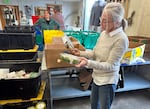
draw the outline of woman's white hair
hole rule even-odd
[[[125,14],[124,7],[123,8],[122,4],[115,2],[111,2],[109,3],[105,6],[104,11],[105,11],[111,14],[112,16],[113,21],[115,22],[116,21],[121,23],[123,27],[124,30],[127,26],[127,22],[124,18],[124,12]]]

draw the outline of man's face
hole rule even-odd
[[[50,15],[48,11],[45,11],[44,13],[44,17],[45,19],[49,19],[50,17]]]
[[[111,14],[107,13],[109,12],[104,11],[102,14],[102,15],[100,19],[100,23],[102,31],[105,30],[106,32],[110,32],[114,30],[114,24]]]

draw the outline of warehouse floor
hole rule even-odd
[[[150,90],[146,89],[144,90],[139,90],[126,92],[116,93],[116,96],[111,109],[150,109]],[[77,98],[69,99],[54,101],[54,109],[90,109],[90,98],[88,97],[80,97],[82,98]]]

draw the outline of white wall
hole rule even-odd
[[[89,24],[91,12],[92,7],[95,1],[96,0],[85,0],[85,8],[86,6],[85,12],[85,16],[86,16],[84,20],[86,21],[84,21],[85,25],[84,23],[84,29],[87,30],[89,29]]]
[[[129,37],[130,36],[143,36],[150,37],[150,10],[149,12],[150,8],[150,0],[142,0],[138,2],[136,1],[138,0],[130,0],[129,5],[129,9],[128,16],[130,16],[132,11],[135,10],[135,15],[133,19],[133,25],[128,27],[127,31],[126,31]]]
[[[73,2],[75,3],[69,2],[63,2],[63,13],[65,21],[66,26],[67,25],[70,25],[75,26],[75,23],[77,19],[77,16],[80,15],[81,11],[80,13],[81,10],[81,7],[83,7],[79,5],[83,3],[77,2]]]

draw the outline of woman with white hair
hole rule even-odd
[[[124,18],[124,10],[123,6],[119,3],[115,2],[111,2],[111,3],[106,4],[101,17],[100,19],[101,21],[100,23],[102,30],[101,36],[99,38],[96,45],[92,51],[80,51],[76,49],[72,50],[72,53],[75,55],[81,56],[80,61],[80,63],[75,67],[82,67],[86,66],[93,69],[92,77],[93,77],[92,89],[91,98],[91,109],[110,109],[113,100],[115,95],[116,88],[119,78],[119,76],[120,62],[124,54],[128,47],[128,40],[127,36],[124,31],[127,25],[126,21]]]

